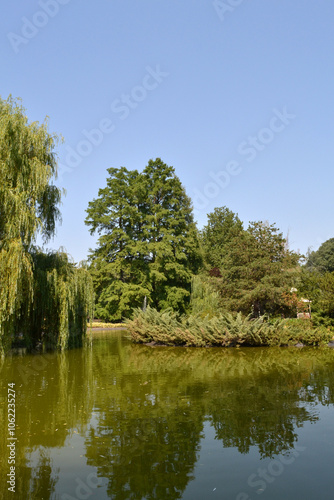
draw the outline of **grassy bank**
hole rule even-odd
[[[89,322],[87,326],[89,330],[90,328],[94,329],[96,328],[100,329],[119,328],[121,327],[126,328],[124,324],[125,323],[109,323],[97,321],[93,321],[91,325]]]
[[[153,343],[165,345],[204,347],[222,346],[227,347],[240,345],[255,346],[290,346],[298,344],[311,345],[325,345],[333,339],[333,330],[323,327],[313,327],[311,321],[301,320],[277,320],[270,323],[263,318],[251,319],[243,317],[240,313],[236,316],[229,314],[224,314],[211,318],[204,318],[194,315],[186,317],[180,317],[175,313],[169,310],[160,312],[152,308],[148,308],[144,313],[140,308],[135,311],[133,319],[126,321],[126,327],[130,332],[133,340],[138,343]]]

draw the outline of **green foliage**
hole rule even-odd
[[[130,171],[123,167],[119,169],[110,168],[106,187],[99,190],[98,198],[88,204],[86,223],[90,228],[91,235],[96,232],[100,235],[97,248],[91,254],[91,271],[97,296],[96,314],[101,318],[110,321],[117,321],[125,317],[129,317],[134,307],[142,306],[145,298],[152,305],[160,309],[168,307],[184,312],[189,302],[192,276],[199,268],[201,261],[196,227],[193,221],[191,203],[173,168],[164,164],[158,157],[155,161],[150,160],[143,172]]]
[[[149,295],[149,289],[144,287],[140,284],[128,283],[110,278],[113,280],[100,293],[96,306],[96,312],[95,310],[96,317],[104,319],[108,321],[119,321],[130,315],[134,307],[139,307],[143,305],[145,297]]]
[[[315,270],[309,270],[304,265],[301,269],[297,285],[298,291],[303,297],[306,297],[314,303],[318,300],[320,293],[320,285],[322,278],[322,274]]]
[[[329,342],[333,335],[328,329],[322,328],[314,329],[310,323],[296,320],[292,323],[288,323],[287,320],[276,320],[272,323],[266,321],[264,317],[253,319],[249,317],[245,318],[239,313],[235,316],[228,313],[209,318],[203,318],[198,315],[185,316],[179,317],[175,312],[168,310],[160,312],[150,307],[145,311],[137,309],[132,320],[127,320],[126,325],[131,334],[133,341],[141,343],[148,343],[152,342],[160,344],[199,347],[223,346],[224,347],[240,345],[259,346],[271,346],[294,345],[299,342],[309,345],[316,345]]]
[[[285,240],[274,224],[260,222],[250,222],[248,229],[236,232],[232,236],[224,246],[224,254],[221,260],[221,266],[216,276],[212,275],[212,280],[220,294],[223,310],[240,311],[246,315],[252,313],[254,317],[265,314],[285,313],[286,307],[284,296],[296,282],[299,272],[298,263],[300,256],[294,252],[290,252],[287,248]]]
[[[318,302],[320,309],[325,315],[329,317],[334,318],[334,272],[327,272],[322,275],[320,282],[320,293],[318,298]]]
[[[312,316],[319,325],[331,325],[334,321],[334,272],[328,272],[322,273],[318,270],[312,268],[304,267],[302,270],[300,277],[300,281],[298,289],[301,293],[312,301],[312,309],[313,313]]]
[[[58,188],[50,183],[56,172],[56,159],[53,151],[58,139],[56,135],[50,135],[47,131],[47,122],[41,125],[36,122],[29,124],[22,105],[11,98],[4,100],[0,99],[0,228],[0,349],[2,353],[9,347],[14,333],[16,319],[29,312],[33,296],[33,265],[28,250],[39,231],[46,240],[53,234],[56,222],[60,217],[58,206],[61,194]]]
[[[322,312],[314,312],[313,310],[312,315],[312,324],[317,327],[319,326],[324,327],[331,329],[334,329],[334,318],[332,317],[327,316]]]
[[[235,214],[226,207],[222,207],[218,208],[215,208],[213,212],[208,215],[208,222],[201,232],[201,242],[203,247],[205,262],[208,265],[209,269],[215,268],[219,268],[223,265],[226,247],[231,240],[239,235],[243,230],[243,226],[237,214]]]
[[[306,268],[310,270],[314,270],[322,273],[327,272],[334,272],[334,237],[324,242],[317,251],[314,251],[309,254],[306,264]]]
[[[33,248],[28,256],[32,264],[33,271],[30,282],[31,287],[30,294],[32,302],[22,300],[21,307],[14,315],[9,312],[9,321],[2,323],[2,330],[5,334],[2,340],[3,353],[10,348],[11,344],[19,342],[32,349],[42,345],[47,349],[64,349],[81,346],[87,330],[87,317],[92,318],[94,309],[94,294],[92,280],[90,275],[83,265],[76,266],[70,262],[66,253],[60,251],[44,253],[39,249]]]
[[[47,121],[41,125],[37,122],[29,123],[24,109],[20,103],[10,98],[4,101],[0,97],[0,172],[1,176],[0,191],[0,242],[8,241],[19,238],[26,249],[33,242],[38,231],[42,234],[47,241],[54,233],[56,221],[60,218],[59,206],[61,194],[59,188],[51,184],[52,178],[56,176],[57,170],[56,158],[54,149],[58,142],[58,137],[47,132]]]
[[[64,349],[71,345],[80,344],[86,330],[87,312],[92,309],[92,287],[90,275],[84,268],[75,269],[64,253],[43,254],[40,250],[33,249],[37,234],[41,234],[45,242],[54,234],[56,223],[60,218],[59,206],[62,192],[52,183],[57,174],[56,156],[54,149],[58,141],[58,137],[47,132],[47,121],[41,125],[37,122],[29,123],[23,107],[19,102],[10,98],[5,101],[0,99],[0,291],[0,354],[5,353],[17,339],[23,335],[28,345],[34,347],[41,342]]]
[[[30,314],[24,317],[19,329],[24,335],[27,344],[34,348],[40,341],[48,348],[59,348],[63,350],[69,347],[76,347],[81,346],[87,329],[87,317],[93,318],[94,296],[92,280],[83,264],[76,267],[69,259],[67,254],[61,251],[45,253],[38,249],[33,249],[32,254],[34,265],[34,288],[33,293],[34,301],[38,306],[30,310]]]
[[[18,318],[19,320],[24,309],[26,313],[30,311],[33,295],[33,278],[32,261],[31,257],[24,247],[20,238],[13,239],[4,239],[0,241],[0,355],[4,354],[10,347],[15,331],[15,325]]]
[[[190,308],[191,314],[196,314],[202,317],[212,317],[218,315],[220,310],[220,301],[219,294],[214,288],[210,280],[206,276],[202,275],[198,275],[193,277],[192,282],[192,286],[190,304]]]

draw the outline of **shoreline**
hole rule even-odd
[[[194,348],[204,348],[202,349],[219,348],[228,349],[235,348],[248,347],[255,348],[262,347],[269,348],[274,347],[274,348],[278,347],[285,348],[295,348],[300,349],[306,347],[325,347],[334,348],[334,339],[326,344],[322,345],[312,345],[304,344],[300,342],[296,344],[284,345],[277,346],[263,345],[258,345],[242,344],[244,343],[232,345],[208,345],[200,346],[180,344],[172,344],[162,343],[154,341],[146,342],[139,342],[134,341],[135,344],[140,345],[144,345],[148,347],[171,347]]]
[[[111,327],[99,328],[101,327],[95,328],[87,328],[87,332],[91,333],[91,332],[112,331],[123,331],[128,329],[124,326],[125,327],[121,327],[117,326],[119,327]]]

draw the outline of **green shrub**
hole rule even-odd
[[[240,312],[235,316],[229,313],[210,318],[199,315],[181,316],[170,310],[159,312],[155,309],[149,307],[144,311],[137,309],[132,320],[127,320],[126,325],[131,334],[133,341],[141,343],[148,343],[153,342],[158,344],[201,347],[208,346],[236,346],[240,345],[259,346],[287,346],[302,343],[306,345],[317,345],[328,343],[334,334],[331,330],[323,327],[314,328],[311,322],[298,320],[276,320],[270,324],[264,317],[254,319],[243,317]]]

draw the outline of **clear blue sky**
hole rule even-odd
[[[73,0],[19,0],[2,5],[0,54],[1,64],[0,96],[5,99],[9,94],[22,98],[29,119],[42,121],[49,115],[49,130],[64,135],[65,143],[58,149],[61,175],[57,183],[68,191],[61,208],[64,222],[47,248],[64,247],[78,261],[85,258],[95,243],[83,221],[88,204],[105,184],[106,168],[124,166],[142,171],[150,158],[161,157],[164,162],[173,166],[193,201],[199,227],[206,223],[206,214],[216,207],[225,206],[238,213],[245,225],[254,220],[274,221],[285,235],[289,233],[290,248],[306,252],[309,245],[315,249],[324,241],[333,236],[334,80],[334,3],[327,0],[310,1],[300,0],[229,0],[218,2],[199,0],[96,0],[92,3]]]

